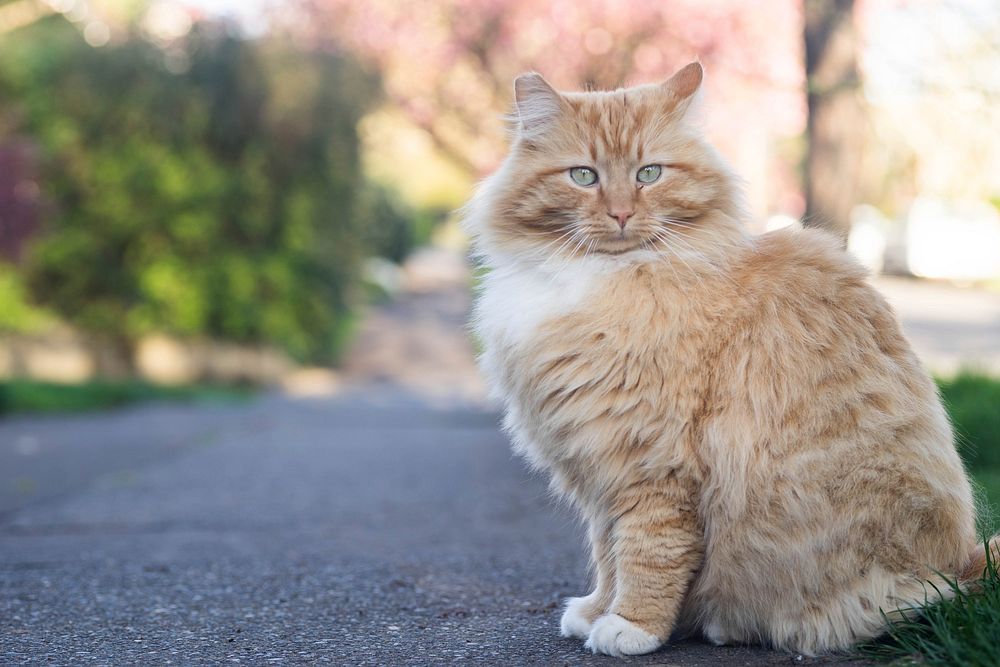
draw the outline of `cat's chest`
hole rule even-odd
[[[484,280],[484,288],[477,305],[477,328],[487,347],[487,353],[492,348],[516,349],[531,345],[540,330],[551,323],[572,314],[581,313],[600,291],[609,274],[595,266],[542,269],[511,266],[493,270]]]

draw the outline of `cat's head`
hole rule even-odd
[[[700,63],[689,64],[664,83],[605,92],[558,93],[537,73],[524,74],[515,80],[516,132],[509,155],[499,170],[487,180],[468,210],[467,224],[484,252],[536,256],[626,256],[638,253],[690,254],[706,249],[739,226],[736,188],[728,168],[706,142],[691,115],[704,76]]]

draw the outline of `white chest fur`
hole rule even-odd
[[[561,270],[550,269],[544,265],[514,262],[494,267],[484,278],[483,288],[476,305],[476,329],[484,348],[479,364],[491,387],[494,397],[507,404],[509,412],[513,407],[502,378],[506,375],[503,367],[511,352],[516,354],[522,346],[531,345],[536,331],[549,320],[574,311],[590,292],[597,277],[591,267],[567,265]]]
[[[476,329],[485,347],[481,363],[483,369],[491,381],[500,376],[496,364],[500,363],[500,350],[515,350],[525,345],[531,345],[535,334],[546,322],[572,312],[584,305],[588,298],[606,282],[609,275],[628,265],[608,257],[574,258],[566,262],[536,263],[516,262],[500,263],[484,279],[483,291],[478,301],[476,311]]]
[[[575,260],[558,269],[535,265],[512,264],[495,268],[485,278],[483,291],[477,306],[477,330],[487,343],[517,347],[530,341],[535,331],[547,321],[573,311],[592,290],[603,272],[594,262]]]

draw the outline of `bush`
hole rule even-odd
[[[938,381],[943,399],[953,423],[962,456],[972,470],[1000,470],[1000,380],[981,374],[965,372],[951,379]]]
[[[33,307],[28,298],[23,284],[18,273],[12,265],[0,262],[0,315],[0,333],[34,334],[52,325],[53,319],[51,315],[37,308]]]
[[[398,263],[404,259],[416,242],[416,231],[413,221],[413,212],[407,209],[398,198],[383,188],[371,185],[364,194],[363,209],[365,224],[363,230],[363,244],[373,255],[380,256]]]
[[[198,401],[229,402],[248,398],[252,395],[249,389],[233,387],[193,386],[167,387],[154,385],[140,381],[93,381],[76,385],[69,385],[29,380],[10,380],[0,382],[0,415],[12,413],[62,413],[109,409],[143,401]]]
[[[41,145],[42,193],[54,210],[22,262],[31,296],[83,330],[126,342],[151,331],[278,345],[300,360],[333,362],[342,341],[364,253],[359,192],[363,191],[355,126],[373,96],[373,83],[356,67],[338,55],[298,52],[276,39],[265,42],[238,40],[216,26],[198,26],[189,36],[182,59],[136,37],[99,49],[90,48],[67,22],[52,18],[6,37],[0,47],[0,102],[16,111],[14,129]]]

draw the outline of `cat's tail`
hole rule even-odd
[[[968,561],[958,575],[959,583],[974,584],[982,579],[995,574],[1000,570],[1000,533],[981,543],[977,543],[970,553]]]

